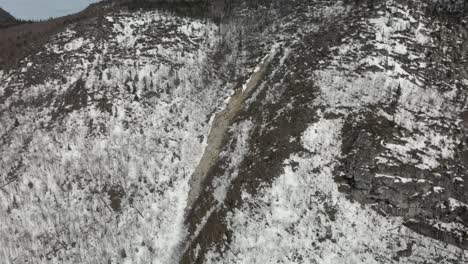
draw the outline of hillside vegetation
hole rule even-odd
[[[468,19],[465,1],[407,0],[296,0],[216,1],[106,1],[73,16],[2,29],[0,84],[0,263],[15,263],[249,263],[450,264],[468,263],[468,76]]]

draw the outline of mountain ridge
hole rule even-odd
[[[14,17],[9,13],[0,7],[0,27],[9,26],[15,24],[17,21],[15,17]]]

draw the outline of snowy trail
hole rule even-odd
[[[221,151],[223,140],[231,124],[233,119],[244,106],[246,100],[258,86],[258,85],[264,77],[266,73],[266,70],[277,52],[278,45],[274,45],[271,51],[261,62],[256,68],[254,72],[241,89],[239,87],[230,99],[225,109],[215,115],[208,137],[207,144],[204,153],[189,182],[190,189],[187,201],[186,212],[191,208],[198,197],[202,189],[202,185],[210,170],[217,161]]]

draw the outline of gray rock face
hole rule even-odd
[[[424,86],[431,87],[443,94],[449,93],[440,83],[461,83],[460,87],[450,101],[455,107],[446,114],[440,116],[428,114],[421,111],[411,113],[412,119],[421,129],[408,126],[397,116],[406,110],[400,85],[387,106],[381,106],[391,117],[385,118],[374,115],[378,109],[374,108],[360,113],[356,123],[356,116],[350,117],[343,131],[344,143],[342,164],[338,170],[340,175],[337,179],[342,183],[340,189],[349,194],[350,198],[368,204],[384,215],[395,215],[403,217],[406,225],[423,234],[464,248],[468,247],[468,206],[467,187],[465,183],[468,179],[467,138],[467,111],[463,110],[466,102],[466,55],[463,51],[467,45],[457,45],[467,41],[465,27],[447,21],[432,33],[435,37],[429,46],[412,37],[399,39],[398,43],[412,46],[412,52],[425,52],[425,61],[429,67],[415,67],[397,52],[394,58],[402,62],[403,67],[408,75],[425,76]],[[411,36],[411,28],[399,30],[400,36]],[[451,66],[442,69],[436,66],[440,60]],[[447,140],[437,143],[433,139],[439,135]],[[444,155],[444,149],[451,145],[451,155]],[[463,36],[462,40],[445,36],[453,35]],[[426,138],[419,136],[425,133],[433,134]],[[427,156],[431,156],[436,159],[428,163]],[[421,138],[422,142],[416,144],[415,138]],[[426,130],[424,126],[429,126],[431,130]],[[418,9],[410,12],[418,13]]]
[[[461,117],[463,128],[466,131],[464,132],[468,131],[468,110],[466,111],[465,111],[461,114],[460,118]]]
[[[408,263],[432,262],[444,259],[445,263],[459,263],[464,261],[464,251],[467,247],[467,189],[464,183],[467,179],[467,150],[462,113],[467,96],[465,39],[449,36],[464,36],[466,32],[462,25],[445,20],[439,21],[427,12],[429,5],[414,5],[417,1],[388,1],[381,4],[375,2],[371,5],[351,8],[352,12],[336,17],[326,25],[320,24],[320,19],[308,21],[298,9],[293,9],[299,23],[316,26],[319,32],[302,31],[292,47],[286,47],[294,50],[283,62],[280,69],[271,66],[271,75],[266,79],[262,89],[240,120],[255,120],[256,127],[250,132],[251,144],[249,152],[239,167],[239,173],[231,183],[222,208],[216,209],[215,184],[230,163],[229,159],[220,159],[207,183],[205,192],[188,216],[190,232],[199,232],[184,255],[183,263],[203,263],[208,255],[224,250],[224,258],[213,258],[218,261],[230,257],[237,260],[251,257],[248,250],[237,244],[240,239],[255,239],[245,234],[249,230],[268,230],[258,226],[257,222],[271,224],[278,228],[272,220],[261,222],[262,216],[252,213],[252,221],[232,223],[234,213],[241,210],[243,219],[249,211],[275,210],[274,201],[281,203],[289,198],[268,199],[263,193],[263,185],[279,187],[275,183],[276,178],[287,179],[285,168],[297,173],[304,169],[302,164],[289,156],[291,152],[303,157],[309,155],[297,141],[305,131],[304,123],[317,124],[320,111],[327,120],[343,118],[341,153],[333,174],[339,189],[348,198],[374,210],[386,219],[402,219],[402,225],[419,234],[459,248],[453,257],[422,256],[418,250],[423,248],[420,237],[410,236],[406,245],[393,252],[391,260],[381,259],[381,263],[403,262]],[[334,230],[343,212],[320,190],[300,202],[306,203],[318,199],[323,207],[323,214],[330,224],[324,235],[315,237],[320,244],[331,240],[331,247],[341,243],[337,237],[346,236]],[[283,234],[295,234],[299,241],[305,233],[299,221],[287,226]],[[297,259],[291,256],[290,260],[319,259],[310,256],[321,250],[317,248],[306,257],[300,253]],[[318,173],[326,169],[319,167],[307,171],[311,177],[324,177]],[[258,229],[240,228],[232,231],[232,225],[254,225]],[[298,210],[313,211],[314,206],[296,205]],[[324,8],[303,3],[302,10]],[[318,163],[328,154],[322,153],[313,161]],[[258,234],[259,239],[275,239],[265,234]],[[311,222],[307,226],[322,225],[323,221]],[[276,258],[263,256],[254,259],[272,260]],[[265,219],[274,218],[274,214],[265,213]],[[439,63],[444,63],[448,67],[438,68]],[[244,196],[262,197],[247,200]],[[289,194],[293,200],[297,199],[296,194]],[[283,236],[287,243],[295,243]],[[230,135],[234,141],[237,135]]]
[[[433,9],[434,8],[440,11],[443,11],[451,13],[462,13],[468,11],[468,5],[466,1],[464,0],[432,0]]]

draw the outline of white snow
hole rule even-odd
[[[128,263],[170,263],[180,254],[178,247],[187,234],[183,225],[189,179],[201,156],[204,144],[199,138],[208,136],[209,126],[206,119],[231,92],[231,86],[223,86],[215,75],[208,85],[201,78],[219,40],[216,36],[217,26],[208,22],[155,12],[118,13],[106,19],[115,25],[112,35],[99,37],[81,29],[69,30],[55,36],[43,51],[46,55],[61,54],[54,67],[65,70],[62,80],[49,79],[43,84],[24,87],[26,94],[15,93],[0,104],[0,135],[11,130],[9,140],[0,146],[0,175],[6,175],[22,162],[21,169],[18,173],[21,184],[13,183],[3,188],[8,192],[0,191],[0,210],[4,213],[14,200],[20,207],[9,214],[0,214],[0,253],[3,263],[13,263],[12,259],[24,260],[35,263],[59,263],[58,257],[71,256],[74,263],[116,263],[122,261],[118,251],[125,249]],[[78,81],[83,79],[88,102],[67,114],[61,114],[62,120],[52,120],[53,113],[64,110],[55,108],[54,102],[35,108],[21,108],[17,101],[40,102],[51,93],[61,104],[63,95],[67,97]],[[159,42],[162,36],[157,35],[158,30],[165,30],[171,24],[188,30],[173,30],[167,46],[147,51],[140,48],[125,49],[133,44],[144,45],[150,40]],[[114,212],[109,206],[111,202],[106,187],[122,186],[125,192],[120,213]],[[51,261],[39,256],[52,249],[58,239],[68,244],[77,243],[74,249],[59,249]],[[8,82],[2,74],[0,84],[0,92],[7,85],[23,85],[20,75]],[[185,38],[182,34],[198,44],[185,45]],[[109,103],[109,113],[97,100]],[[64,109],[74,109],[73,105],[64,105]],[[22,124],[14,128],[15,118]],[[23,247],[17,248],[15,244],[21,241]],[[14,232],[13,227],[21,229],[19,233]],[[72,104],[77,104],[79,100],[70,100]]]
[[[462,202],[458,200],[453,198],[449,198],[448,201],[449,201],[449,205],[452,210],[455,209],[459,208],[460,207],[467,208],[468,210],[468,206],[467,204]]]
[[[64,46],[64,50],[68,52],[73,51],[75,51],[79,49],[85,44],[85,40],[81,37],[80,37],[68,43]]]
[[[382,17],[368,20],[370,33],[374,32],[374,39],[371,43],[377,48],[389,52],[388,58],[379,53],[370,53],[356,60],[354,55],[361,54],[361,44],[347,43],[332,49],[339,52],[331,66],[314,72],[313,80],[320,90],[312,105],[323,107],[326,113],[334,113],[343,118],[327,119],[319,112],[316,121],[309,126],[300,139],[307,153],[294,153],[283,163],[284,173],[274,180],[271,186],[262,186],[255,197],[244,191],[242,197],[244,206],[228,214],[228,227],[233,233],[232,241],[226,245],[222,254],[213,248],[205,257],[205,263],[422,263],[426,261],[433,264],[439,255],[446,264],[452,261],[466,262],[466,252],[460,249],[418,234],[403,226],[403,218],[379,215],[371,208],[349,200],[339,191],[334,179],[334,169],[341,156],[341,131],[344,118],[363,111],[372,111],[377,106],[379,115],[395,122],[404,132],[389,143],[382,140],[382,144],[387,150],[376,160],[390,165],[411,164],[420,169],[429,170],[439,167],[443,160],[453,158],[456,143],[454,135],[440,132],[431,126],[444,124],[440,119],[451,118],[459,106],[452,105],[452,95],[439,92],[436,87],[427,86],[409,72],[398,56],[405,56],[412,59],[424,58],[424,54],[418,54],[409,46],[408,41],[414,40],[421,45],[430,45],[431,39],[426,34],[427,21],[418,21],[403,7],[390,0],[386,11],[381,13]],[[433,183],[425,179],[409,178],[377,173],[376,178],[387,178],[400,183]],[[406,249],[409,242],[415,242],[411,255],[398,261],[394,259],[396,251]],[[382,110],[381,106],[389,104],[396,96],[398,90],[401,94],[396,103],[395,114],[390,114]],[[352,74],[362,65],[376,66],[383,72],[367,72],[363,74]],[[443,187],[435,186],[433,192],[443,192]],[[350,63],[341,63],[348,54]],[[292,168],[291,161],[299,165]]]
[[[455,140],[445,135],[442,135],[432,130],[428,130],[425,134],[414,133],[411,137],[402,137],[401,140],[406,142],[406,144],[395,144],[391,143],[385,144],[386,148],[392,151],[392,156],[404,163],[412,163],[416,165],[416,167],[423,169],[431,169],[436,168],[441,164],[437,161],[440,159],[445,159],[453,157],[455,146]],[[423,150],[423,153],[417,153],[417,157],[414,157],[411,153],[416,150]]]
[[[340,139],[342,119],[326,119],[322,117],[308,128],[301,139],[304,146],[311,154],[299,153],[291,155],[284,163],[284,173],[274,181],[271,187],[265,187],[260,190],[258,197],[253,197],[245,192],[242,196],[245,204],[249,205],[236,210],[228,216],[229,229],[233,231],[233,237],[228,249],[221,255],[215,251],[210,251],[206,256],[205,263],[368,263],[397,263],[391,258],[397,249],[405,249],[409,239],[416,242],[412,255],[404,259],[409,263],[416,263],[435,255],[437,250],[447,245],[419,235],[403,227],[400,219],[381,216],[371,209],[352,202],[339,192],[333,178],[333,169],[341,151]],[[296,162],[300,165],[294,170],[288,165],[290,160]],[[448,245],[450,251],[456,252],[457,248]]]
[[[406,183],[411,182],[417,182],[418,180],[419,179],[411,178],[407,178],[398,176],[394,176],[383,174],[376,174],[375,177],[378,178],[388,178],[392,179],[396,182]]]
[[[254,126],[251,120],[246,120],[230,128],[230,133],[236,135],[234,142],[234,150],[227,152],[225,151],[221,153],[221,157],[226,157],[229,161],[228,166],[226,169],[226,174],[218,176],[214,181],[213,184],[214,195],[220,206],[223,203],[226,197],[226,193],[232,181],[237,177],[239,172],[238,168],[243,159],[247,154],[250,141],[250,132]],[[226,145],[229,146],[233,143]]]

